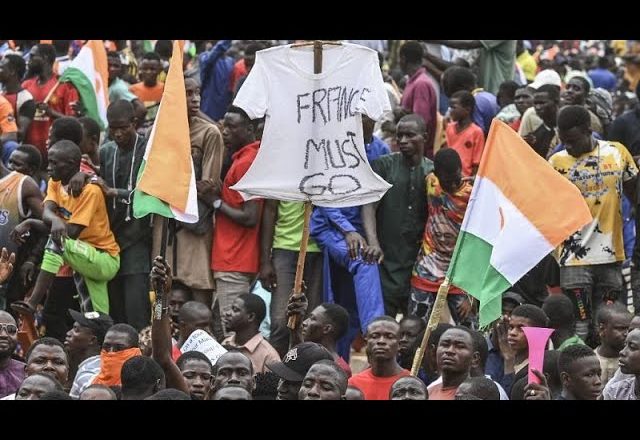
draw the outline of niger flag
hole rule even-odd
[[[194,223],[198,221],[197,197],[191,151],[185,88],[182,65],[183,61],[182,46],[179,41],[175,39],[170,66],[158,112],[148,141],[143,163],[138,174],[138,183],[134,194],[133,209],[135,218],[141,218],[148,214],[153,213],[187,223]]]

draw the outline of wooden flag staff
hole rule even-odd
[[[416,351],[411,370],[411,375],[417,376],[427,345],[431,332],[435,329],[440,321],[440,318],[444,307],[447,306],[447,297],[450,285],[449,277],[445,277],[444,281],[439,287],[435,302],[420,346]]]
[[[298,258],[293,292],[291,297],[296,298],[302,296],[302,286],[305,262],[310,231],[309,226],[312,209],[312,203],[308,201],[304,203],[304,214],[303,233],[301,238],[299,255]],[[338,42],[322,41],[317,40],[315,41],[296,44],[292,45],[293,48],[313,45],[314,57],[314,74],[322,73],[322,55],[323,45],[338,45],[342,44]],[[299,324],[297,315],[289,316],[287,327],[295,331]]]

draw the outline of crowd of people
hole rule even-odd
[[[304,203],[269,199],[245,199],[232,188],[247,173],[258,153],[267,119],[252,119],[234,100],[254,66],[257,52],[294,41],[254,40],[185,41],[183,70],[191,149],[197,191],[199,222],[191,224],[169,219],[165,256],[161,256],[164,223],[157,215],[133,216],[134,191],[163,94],[173,47],[171,40],[104,40],[108,71],[107,126],[87,115],[88,105],[72,82],[58,81],[85,44],[83,40],[0,40],[0,397],[4,400],[253,400],[635,400],[640,398],[640,242],[636,241],[640,144],[640,40],[351,40],[377,53],[390,110],[378,121],[361,114],[364,151],[373,171],[392,186],[378,202],[343,208],[313,207],[303,276],[305,293],[292,295],[304,226]],[[487,328],[478,328],[479,302],[462,289],[451,285],[441,322],[428,336],[426,351],[414,375],[410,371],[438,292],[448,270],[493,119],[506,123],[547,163],[578,188],[594,220],[572,235],[502,295],[502,317]],[[554,329],[535,382],[528,379],[529,344],[522,327],[545,327]],[[223,354],[192,348],[194,339],[207,340]],[[363,348],[368,364],[364,369],[349,358]]]

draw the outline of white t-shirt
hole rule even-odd
[[[361,205],[379,200],[391,186],[373,172],[366,158],[362,131],[361,112],[378,121],[390,108],[375,50],[343,42],[340,46],[324,46],[322,73],[313,74],[313,46],[292,48],[289,44],[257,52],[255,64],[234,101],[234,105],[240,107],[253,119],[266,116],[263,138],[257,157],[245,175],[232,189],[240,192],[245,199],[262,197],[288,201],[310,201],[319,206],[332,207],[345,207]]]

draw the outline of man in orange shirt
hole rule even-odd
[[[4,145],[7,142],[13,141],[13,142],[17,141],[17,126],[13,109],[9,101],[0,94],[0,144]]]
[[[141,128],[146,132],[152,127],[157,113],[164,89],[164,83],[157,80],[158,76],[162,68],[161,60],[158,54],[154,52],[149,52],[144,55],[140,66],[140,70],[139,74],[141,81],[129,87],[129,91],[138,97],[144,104],[147,110],[145,118]]]
[[[95,311],[109,314],[109,300],[107,290],[107,282],[115,276],[120,266],[119,247],[111,231],[103,193],[98,185],[87,185],[78,197],[72,197],[68,188],[69,181],[80,169],[81,151],[75,143],[66,140],[55,143],[49,150],[48,169],[50,176],[47,193],[44,204],[43,220],[28,219],[16,227],[22,235],[32,228],[40,233],[51,233],[45,250],[41,267],[32,295],[25,301],[13,302],[12,307],[20,313],[33,313],[35,307],[47,293],[60,267],[66,263],[74,270],[74,277],[80,295],[82,312]]]

